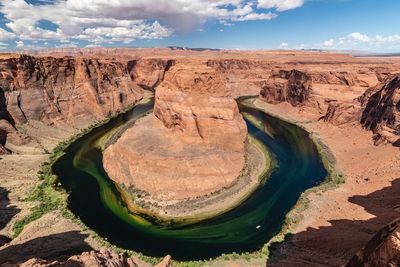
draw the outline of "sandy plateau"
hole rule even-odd
[[[134,185],[149,186],[146,190],[169,197],[168,202],[207,194],[232,183],[245,166],[246,133],[243,120],[233,99],[245,95],[261,95],[255,104],[269,113],[297,123],[316,135],[331,151],[337,162],[337,169],[344,173],[346,182],[326,191],[317,191],[308,195],[309,202],[299,222],[290,229],[291,234],[284,242],[273,245],[275,249],[268,261],[268,266],[340,266],[346,264],[383,227],[400,216],[400,161],[399,136],[400,90],[397,73],[400,69],[400,58],[356,58],[349,55],[322,52],[264,51],[202,51],[159,49],[98,49],[76,50],[35,51],[35,55],[3,55],[0,60],[0,194],[1,230],[0,265],[13,266],[29,261],[26,266],[44,265],[54,261],[64,263],[71,257],[88,261],[104,259],[128,262],[123,256],[100,250],[102,246],[90,231],[56,211],[51,211],[26,225],[21,233],[13,239],[13,225],[30,214],[31,210],[37,203],[25,199],[40,182],[36,176],[41,164],[48,159],[53,148],[85,128],[130,107],[142,98],[144,89],[155,91],[156,99],[155,114],[144,118],[136,125],[127,131],[109,149],[125,141],[140,144],[149,160],[141,162],[148,168],[160,155],[150,153],[152,145],[170,152],[167,154],[177,171],[179,163],[171,148],[178,154],[185,152],[184,144],[188,142],[198,147],[198,153],[210,155],[201,165],[201,170],[193,173],[193,178],[199,173],[206,174],[203,167],[219,153],[226,155],[220,169],[212,169],[214,178],[223,174],[224,179],[212,179],[203,184],[187,184],[184,191],[169,191],[170,184],[157,183],[160,187],[143,184]],[[364,260],[383,259],[393,260],[395,249],[397,228],[389,230],[394,241],[381,240],[377,243],[390,248],[383,252],[373,246]],[[266,259],[247,262],[240,260],[227,262],[219,259],[214,266],[265,266]],[[155,143],[141,143],[144,135],[153,135]],[[143,262],[135,258],[130,260],[141,266],[148,266]],[[195,150],[186,152],[190,159],[196,155]],[[225,136],[221,136],[221,129],[226,129]],[[129,175],[135,171],[125,168]],[[168,257],[162,264],[168,266]],[[202,127],[213,131],[201,131]]]

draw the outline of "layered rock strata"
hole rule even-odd
[[[373,131],[374,133],[374,139],[377,144],[388,142],[400,146],[400,75],[391,75],[379,86],[374,90],[366,92],[365,108],[362,115],[361,122],[364,127]]]
[[[309,100],[311,92],[311,77],[307,74],[303,72],[296,70],[286,71],[281,69],[280,71],[272,73],[270,78],[264,83],[261,89],[260,94],[261,98],[268,102],[273,104],[281,102],[287,102],[295,106],[299,105]]]
[[[18,145],[29,142],[29,137],[17,131],[17,127],[34,121],[57,128],[83,128],[93,123],[128,107],[137,101],[142,95],[141,89],[132,81],[125,64],[111,60],[76,58],[65,57],[61,58],[22,56],[0,59],[0,145],[4,145],[8,136],[10,142]]]
[[[341,125],[351,123],[360,124],[365,128],[374,132],[374,139],[376,144],[385,143],[391,143],[400,147],[400,75],[388,75],[384,80],[381,75],[376,75],[377,83],[372,86],[365,81],[361,80],[356,76],[346,72],[338,73],[331,72],[327,73],[304,72],[295,70],[281,70],[271,73],[270,77],[262,84],[260,92],[260,98],[269,103],[274,104],[286,102],[294,106],[308,107],[308,112],[315,113],[321,113],[320,120],[336,125]],[[348,97],[344,99],[324,96],[319,93],[321,83],[326,83],[330,85],[348,86],[349,88],[356,87],[358,88],[363,87],[367,88],[358,96]]]
[[[163,81],[156,89],[154,113],[140,120],[131,128],[126,131],[117,142],[106,149],[103,158],[104,166],[111,179],[130,190],[141,190],[163,201],[173,202],[202,196],[230,186],[240,175],[245,163],[245,144],[247,133],[247,128],[235,101],[219,76],[213,69],[200,65],[188,67],[184,64],[176,64],[166,74]]]

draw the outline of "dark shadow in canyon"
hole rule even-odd
[[[52,260],[65,261],[70,257],[93,249],[84,240],[89,236],[86,234],[82,234],[77,231],[70,231],[68,232],[54,234],[33,239],[21,244],[7,246],[0,250],[0,266],[6,263],[9,265],[18,265],[32,258],[36,258],[40,259],[54,261]]]
[[[14,216],[20,212],[20,209],[13,205],[10,205],[9,192],[8,190],[2,187],[0,187],[0,230],[2,230],[11,220]],[[0,235],[0,246],[1,246],[10,241],[10,238],[6,236],[2,235]]]
[[[288,235],[284,242],[271,244],[271,255],[267,263],[268,266],[340,266],[346,264],[354,255],[358,251],[363,248],[372,237],[383,227],[400,216],[400,177],[391,182],[392,185],[364,196],[356,195],[349,198],[349,202],[359,205],[365,209],[373,218],[365,220],[335,220],[329,221],[330,226],[324,226],[317,229],[313,228],[309,228],[305,231],[295,234]],[[336,207],[340,210],[340,206]]]
[[[15,128],[15,122],[10,113],[8,112],[6,103],[6,99],[4,91],[0,86],[0,121],[3,120],[11,124],[12,127]],[[8,153],[9,151],[6,149],[4,147],[6,143],[7,137],[7,130],[2,127],[0,127],[0,150],[3,149],[3,153],[4,152]]]

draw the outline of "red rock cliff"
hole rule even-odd
[[[365,108],[362,115],[361,122],[364,127],[373,131],[375,135],[374,138],[377,144],[384,142],[390,142],[400,147],[400,75],[396,75],[391,75],[379,86],[373,90],[366,92],[366,96],[364,100],[365,104]]]
[[[6,134],[16,132],[17,127],[30,121],[39,121],[48,125],[63,127],[80,128],[88,126],[95,121],[117,112],[131,105],[141,97],[142,93],[138,86],[132,82],[127,70],[126,65],[118,61],[94,59],[65,57],[61,58],[44,57],[23,56],[0,59],[0,132],[3,145]]]

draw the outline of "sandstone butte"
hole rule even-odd
[[[147,193],[159,204],[164,201],[171,203],[210,194],[223,188],[231,186],[241,174],[245,163],[245,146],[247,135],[247,127],[229,90],[221,77],[215,70],[200,63],[196,64],[177,63],[170,68],[157,88],[155,95],[154,114],[141,119],[129,129],[113,144],[104,151],[103,160],[104,166],[111,179],[129,189],[138,189]]]
[[[398,147],[399,141],[399,80],[400,60],[395,58],[356,58],[346,54],[293,51],[201,51],[162,49],[66,49],[33,52],[29,55],[1,54],[0,62],[0,151],[3,155],[0,164],[2,172],[1,187],[10,192],[6,209],[17,206],[25,215],[31,207],[22,201],[37,183],[36,173],[41,163],[47,159],[47,152],[82,129],[128,108],[142,98],[144,90],[154,90],[156,95],[154,114],[144,118],[133,127],[151,137],[152,143],[134,141],[138,132],[129,130],[113,145],[108,148],[107,155],[121,143],[130,139],[138,145],[135,152],[126,147],[127,162],[138,157],[137,151],[145,151],[149,162],[142,158],[140,163],[148,169],[148,174],[166,166],[150,165],[150,161],[160,163],[162,158],[168,158],[168,167],[174,166],[175,174],[183,175],[177,152],[186,156],[186,161],[207,174],[222,174],[223,179],[203,181],[194,191],[181,192],[174,188],[177,197],[188,197],[209,192],[232,181],[243,167],[244,142],[246,130],[233,98],[245,95],[260,95],[258,104],[270,112],[298,122],[308,130],[319,134],[323,142],[329,147],[346,176],[346,183],[326,192],[310,195],[309,209],[303,211],[304,215],[292,230],[294,238],[280,244],[268,262],[268,266],[323,265],[339,266],[347,264],[356,252],[362,249],[380,228],[400,216],[398,186],[400,159]],[[384,264],[399,264],[398,230],[397,226],[385,228],[382,238],[375,238],[352,261]],[[66,218],[58,217],[65,227],[60,230],[50,224],[44,216],[40,224],[30,223],[35,230],[24,230],[19,237],[0,248],[0,254],[5,253],[13,247],[45,236],[52,231],[67,231],[76,225]],[[142,180],[141,187],[165,193],[165,197],[177,198],[167,186],[147,184]],[[108,171],[118,182],[130,184],[132,180],[124,180],[137,170],[124,167],[129,175],[117,177],[109,166]],[[19,246],[20,259],[35,258],[35,249]],[[10,236],[13,220],[5,222],[0,234]],[[221,167],[229,162],[229,157],[238,164],[229,169]],[[213,157],[219,159],[220,164],[208,164]],[[40,225],[47,225],[46,231],[39,231]],[[185,150],[186,144],[198,149]],[[196,153],[202,154],[201,160],[196,161]],[[156,150],[169,152],[163,155]],[[220,121],[224,130],[220,132]],[[58,215],[52,212],[50,218]],[[189,183],[187,188],[195,188]]]

